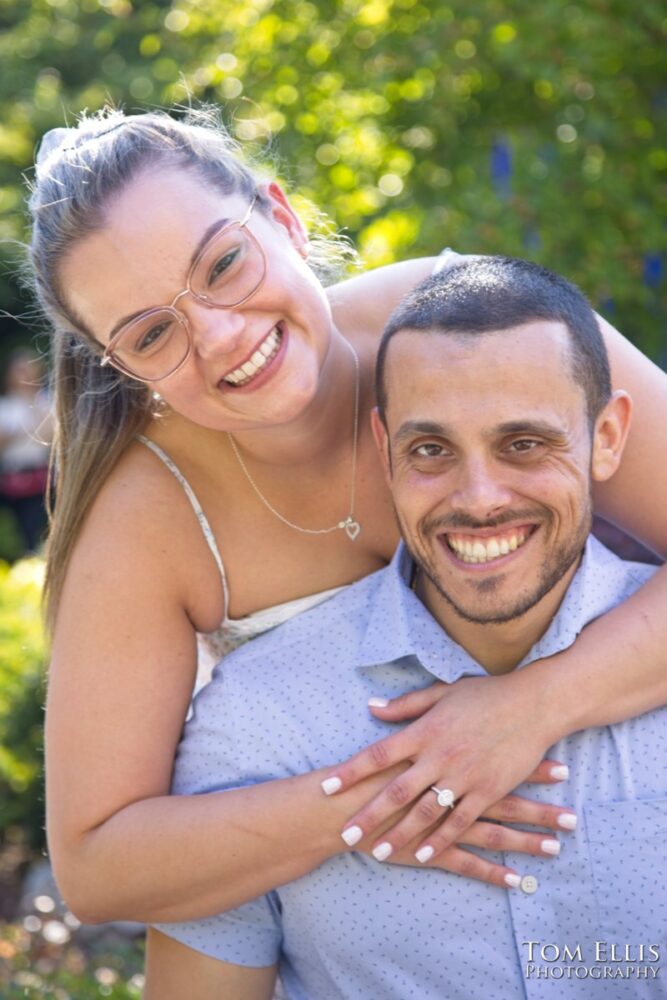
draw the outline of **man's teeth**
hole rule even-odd
[[[488,562],[508,554],[524,544],[529,536],[529,531],[525,529],[510,534],[482,539],[478,538],[474,539],[458,537],[451,535],[447,536],[448,545],[459,557],[463,562],[476,564]]]
[[[281,339],[281,334],[277,327],[274,328],[264,341],[257,348],[250,359],[238,368],[227,374],[223,381],[235,386],[244,385],[260,372],[275,355],[280,347]]]

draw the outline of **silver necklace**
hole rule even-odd
[[[260,490],[249,471],[231,434],[227,434],[235,456],[247,480],[261,502],[273,515],[286,525],[300,532],[313,535],[323,535],[339,530],[344,530],[350,540],[354,541],[358,536],[361,530],[361,526],[354,516],[356,485],[356,476],[360,387],[360,369],[358,356],[350,341],[345,341],[353,356],[355,368],[355,396],[353,430],[353,442],[351,466],[351,483],[349,512],[346,518],[327,528],[319,529],[311,529],[302,527],[292,522],[275,509]]]

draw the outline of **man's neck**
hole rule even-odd
[[[476,623],[463,618],[442,596],[424,573],[420,571],[416,577],[415,590],[416,594],[450,637],[490,674],[503,674],[511,671],[517,666],[545,633],[556,614],[580,564],[578,559],[551,590],[535,605],[517,618],[501,623]]]

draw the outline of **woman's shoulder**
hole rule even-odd
[[[221,617],[221,600],[217,600],[218,574],[191,504],[181,484],[170,470],[145,444],[137,440],[130,444],[98,492],[75,547],[73,561],[87,568],[103,586],[105,580],[116,587],[122,579],[124,595],[144,595],[148,592],[186,610],[199,628],[214,627]],[[202,602],[202,584],[204,580],[211,596]],[[123,569],[112,570],[110,563]]]
[[[391,312],[404,296],[421,281],[430,275],[436,262],[437,257],[423,257],[382,266],[356,275],[328,288],[327,292],[336,325],[344,334],[355,330],[364,331],[379,337]]]

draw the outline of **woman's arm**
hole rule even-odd
[[[594,493],[595,511],[667,559],[667,510],[664,503],[667,492],[667,375],[654,364],[607,322],[598,317],[610,358],[613,388],[627,390],[633,401],[633,417],[621,464],[615,475],[605,483],[597,484]],[[651,702],[651,707],[663,702]]]
[[[154,929],[149,929],[146,946],[146,983],[142,1000],[217,1000],[269,1000],[273,997],[277,971],[277,966],[263,967],[240,966],[214,959],[193,950]]]
[[[128,473],[122,467],[94,506],[75,549],[65,582],[54,638],[49,681],[46,731],[48,840],[57,880],[68,904],[83,921],[94,922],[124,917],[145,920],[187,919],[227,909],[304,873],[339,848],[334,815],[312,807],[318,778],[312,775],[241,792],[178,798],[169,796],[173,762],[194,683],[196,651],[189,601],[203,586],[220,587],[196,522],[170,474],[152,479],[133,466]]]

